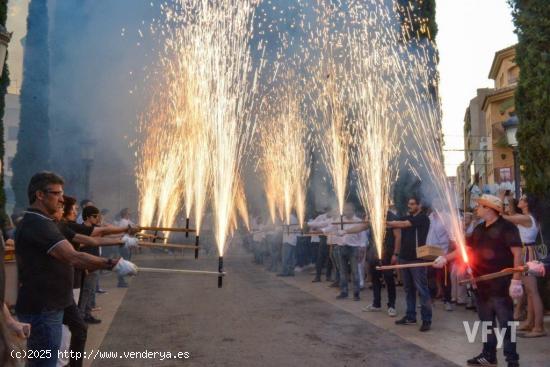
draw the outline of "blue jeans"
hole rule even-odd
[[[519,356],[516,350],[516,342],[511,342],[511,328],[508,322],[513,322],[513,303],[511,298],[507,295],[501,296],[477,297],[477,310],[480,321],[488,321],[493,323],[493,326],[496,326],[495,321],[498,320],[499,328],[502,332],[502,328],[507,328],[503,342],[503,351],[507,362],[512,362],[519,361]],[[491,357],[496,357],[496,353],[497,341],[494,329],[487,337],[487,342],[483,344],[483,353]]]
[[[402,278],[406,295],[406,302],[407,306],[406,315],[407,319],[412,320],[416,320],[416,292],[418,292],[421,304],[421,315],[422,321],[431,322],[432,320],[432,308],[430,291],[428,287],[427,272],[427,267],[421,267],[419,268],[409,268],[401,269]],[[402,264],[413,263],[417,261],[408,261],[400,259],[398,263]]]
[[[291,245],[287,243],[283,243],[283,254],[282,270],[281,274],[286,275],[294,275],[294,269],[296,261],[296,246]]]
[[[31,334],[27,341],[27,348],[35,353],[42,353],[40,356],[45,358],[38,358],[28,359],[27,366],[32,367],[55,367],[57,363],[58,353],[60,346],[62,334],[62,325],[64,312],[62,311],[49,311],[36,314],[17,314],[19,321],[31,324]],[[44,352],[49,350],[49,353]]]
[[[338,254],[340,278],[340,289],[342,294],[348,294],[348,274],[351,274],[354,288],[354,295],[358,295],[360,291],[360,285],[359,272],[357,258],[357,253],[359,248],[354,246],[345,245],[338,247]]]

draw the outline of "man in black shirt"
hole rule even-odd
[[[430,224],[430,221],[427,215],[423,213],[419,200],[412,196],[408,201],[408,205],[409,215],[404,218],[400,221],[390,221],[386,224],[391,228],[400,228],[402,231],[402,240],[400,248],[396,246],[395,253],[400,264],[414,263],[422,261],[417,258],[416,249],[421,246],[425,246]],[[418,292],[421,303],[421,310],[422,324],[420,328],[422,332],[427,331],[431,328],[432,314],[432,310],[431,297],[428,286],[427,273],[427,268],[423,267],[407,268],[401,270],[406,296],[407,309],[406,314],[402,319],[396,321],[396,324],[401,325],[416,324],[416,292]]]
[[[63,203],[63,179],[53,173],[43,172],[35,174],[31,179],[28,188],[30,207],[17,227],[15,240],[19,282],[18,298],[16,304],[16,311],[19,321],[31,323],[31,333],[27,345],[28,349],[42,353],[42,359],[29,359],[28,366],[55,366],[58,358],[64,309],[73,304],[73,267],[93,270],[98,269],[109,269],[125,274],[134,274],[138,271],[134,265],[122,259],[115,260],[102,258],[75,251],[73,247],[62,234],[53,219],[56,212]]]
[[[485,221],[477,225],[467,243],[469,250],[469,263],[474,277],[497,272],[507,268],[521,266],[522,262],[522,244],[517,227],[500,216],[503,208],[502,202],[498,197],[491,195],[483,195],[478,200],[477,215]],[[521,298],[523,291],[520,273],[514,273],[512,280],[510,276],[476,283],[476,295],[478,315],[482,322],[495,322],[495,317],[498,321],[500,332],[505,328],[503,351],[509,367],[519,367],[519,356],[516,350],[516,344],[512,338],[513,306],[512,299]],[[492,332],[487,336],[487,340],[483,345],[482,354],[467,361],[469,366],[497,366],[496,351],[497,343],[494,326]],[[445,256],[440,256],[435,260],[434,267],[441,268],[449,261],[460,255],[455,251]]]

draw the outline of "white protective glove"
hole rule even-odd
[[[434,261],[432,266],[435,268],[441,269],[442,268],[447,264],[447,260],[445,256],[438,256]]]
[[[341,229],[337,231],[337,235],[339,236],[343,236],[347,235],[347,232],[344,230]]]
[[[120,258],[115,266],[114,266],[112,270],[118,273],[118,275],[123,276],[132,276],[136,275],[138,271],[138,267],[133,263],[122,258]]]
[[[520,280],[512,279],[511,282],[509,289],[509,294],[512,299],[518,299],[522,297],[523,293],[522,281]]]
[[[138,240],[137,238],[129,236],[130,235],[125,235],[122,237],[122,241],[124,241],[125,245],[126,248],[130,249],[139,247]]]
[[[531,261],[526,263],[526,264],[528,268],[528,274],[540,277],[544,277],[545,275],[546,270],[544,264],[538,261]]]

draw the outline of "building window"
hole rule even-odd
[[[8,132],[8,141],[16,141],[17,139],[18,131],[18,127],[14,126],[9,126],[8,129],[7,134]]]
[[[511,168],[500,168],[499,171],[500,182],[512,182],[512,175]]]
[[[508,70],[507,75],[508,83],[511,84],[516,84],[518,80],[519,74],[519,69],[516,65]]]

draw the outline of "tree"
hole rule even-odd
[[[4,158],[5,149],[3,135],[4,137],[4,124],[3,120],[5,111],[5,96],[7,92],[7,89],[10,83],[9,72],[7,61],[8,55],[6,52],[6,61],[0,77],[0,137],[2,137],[0,141],[0,160],[1,164],[0,175],[0,223],[5,223],[6,213],[5,209],[6,199],[4,188]],[[7,0],[0,0],[0,25],[4,27],[6,26],[7,14]]]
[[[49,137],[49,64],[47,0],[30,0],[27,21],[27,32],[23,64],[23,79],[20,100],[21,106],[20,123],[18,135],[17,152],[13,160],[13,171],[12,186],[14,190],[16,202],[16,208],[24,208],[27,204],[27,198],[26,189],[31,176],[35,173],[49,168],[50,145]]]
[[[435,18],[436,10],[436,5],[435,0],[397,0],[397,9],[403,29],[404,34],[408,37],[415,38],[422,38],[426,37],[435,41],[438,29]]]
[[[520,122],[517,135],[519,148],[519,157],[527,193],[537,197],[542,205],[541,230],[547,246],[550,244],[550,190],[550,124],[550,3],[546,0],[509,0],[518,39],[518,43],[516,47],[516,62],[520,69],[518,85],[515,95],[516,107],[516,112]],[[550,293],[547,282],[546,291],[543,296],[547,308],[550,307]]]
[[[520,69],[520,75],[515,97],[517,115],[520,122],[517,136],[519,145],[520,161],[522,165],[522,172],[526,182],[528,192],[545,197],[550,196],[550,143],[550,114],[549,110],[550,102],[550,2],[543,0],[533,0],[529,1],[515,0],[510,0],[513,10],[513,16],[519,41],[516,50],[516,62]]]

